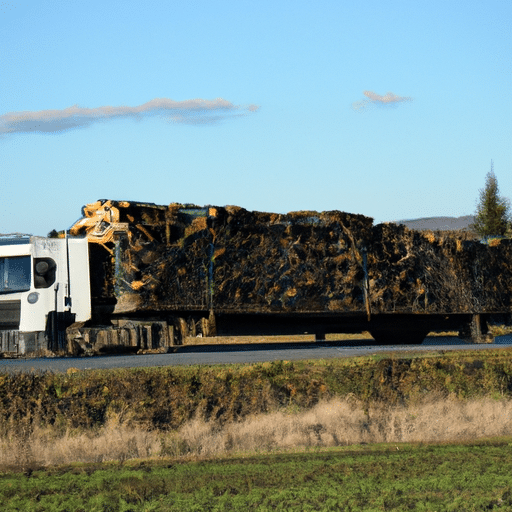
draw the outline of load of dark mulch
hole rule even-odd
[[[370,280],[369,285],[372,309],[376,312],[451,313],[509,311],[511,306],[508,290],[512,285],[512,240],[502,240],[495,245],[487,245],[475,240],[469,240],[465,233],[449,233],[419,232],[394,224],[381,224],[374,227],[368,254]]]
[[[132,202],[128,207],[120,205],[121,221],[128,223],[128,230],[118,235],[117,242],[95,247],[91,250],[92,291],[95,301],[117,303],[115,312],[178,310],[253,313],[303,312],[362,313],[369,309],[374,313],[452,313],[509,311],[511,306],[508,290],[512,289],[512,241],[503,240],[495,246],[485,245],[460,233],[419,232],[392,223],[373,226],[372,218],[338,211],[319,212],[303,211],[284,214],[253,212],[234,206],[220,207],[173,204],[167,207]]]

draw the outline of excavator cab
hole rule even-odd
[[[76,222],[70,229],[70,234],[73,236],[85,235],[90,242],[98,243],[103,245],[112,241],[114,234],[118,231],[126,231],[128,228],[128,223],[119,223],[120,215],[119,208],[113,205],[111,200],[99,200],[94,203],[87,204],[83,207],[82,212],[83,218]],[[128,202],[119,202],[118,205],[122,207],[130,206]]]

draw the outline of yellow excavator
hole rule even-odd
[[[103,201],[99,200],[95,202],[85,205],[82,210],[83,218],[79,220],[70,228],[69,233],[73,236],[85,235],[90,242],[98,243],[104,245],[112,240],[116,232],[128,230],[128,223],[119,223],[120,213],[118,208],[112,204],[112,200]],[[122,207],[127,207],[131,204],[125,201],[117,203]]]

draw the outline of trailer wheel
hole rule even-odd
[[[374,339],[377,345],[421,344],[430,331],[423,329],[381,329],[377,328],[370,331],[370,333]]]

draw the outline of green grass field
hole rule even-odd
[[[0,509],[4,511],[84,511],[201,511],[246,510],[383,511],[402,510],[455,511],[512,510],[512,438],[481,441],[476,443],[437,445],[386,444],[267,454],[238,455],[222,459],[178,462],[172,460],[134,461],[122,464],[114,463],[69,465],[35,471],[30,474],[0,474]]]

